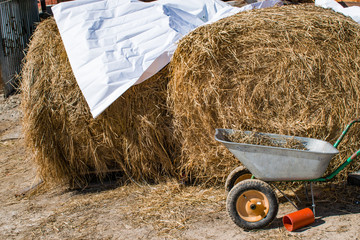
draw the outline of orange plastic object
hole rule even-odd
[[[283,223],[285,228],[289,231],[293,231],[300,228],[308,225],[313,223],[315,220],[314,214],[310,208],[306,208],[289,214],[283,217]]]

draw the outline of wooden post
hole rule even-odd
[[[9,89],[6,88],[6,82],[10,80],[8,78],[9,73],[5,57],[3,45],[3,41],[2,37],[1,28],[0,29],[0,72],[0,82],[1,80],[0,86],[4,92],[4,93],[6,97],[9,93]],[[0,27],[2,23],[2,20],[0,17]]]
[[[41,4],[41,8],[43,13],[47,12],[46,5],[46,1],[44,0],[40,0]]]

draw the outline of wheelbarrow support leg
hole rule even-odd
[[[309,201],[309,196],[308,191],[307,187],[308,188],[307,182],[305,180],[304,185],[306,197],[306,200]]]
[[[300,210],[288,196],[278,188],[275,184],[271,184],[271,186],[278,190],[288,201],[289,202],[293,205],[295,209]]]
[[[310,182],[311,195],[312,199],[312,205],[314,217],[315,217],[315,204],[313,190],[313,184],[314,183]]]

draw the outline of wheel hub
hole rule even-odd
[[[261,220],[266,217],[267,214],[269,210],[269,201],[265,195],[261,192],[256,190],[248,190],[241,194],[237,201],[236,209],[240,217],[249,222],[256,222]]]

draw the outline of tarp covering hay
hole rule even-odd
[[[225,147],[214,141],[215,128],[227,128],[301,136],[327,140],[333,144],[347,123],[360,115],[360,25],[348,18],[335,12],[309,5],[288,6],[244,12],[219,21],[213,24],[200,27],[181,40],[171,62],[172,79],[169,84],[169,107],[173,110],[176,133],[182,144],[181,166],[183,172],[196,182],[209,183],[223,182],[225,178],[233,168],[240,164]],[[350,139],[341,143],[339,156],[330,165],[330,170],[337,166],[359,148],[360,130],[355,130],[349,133]],[[346,170],[359,169],[359,164],[355,164]],[[344,177],[345,171],[339,177]]]
[[[96,173],[100,176],[107,172],[115,170],[122,170],[129,177],[135,180],[157,181],[166,176],[171,176],[175,174],[172,160],[176,150],[176,146],[170,126],[170,119],[166,105],[168,74],[167,68],[145,82],[130,89],[97,118],[93,119],[73,74],[55,22],[52,18],[41,23],[37,28],[31,41],[22,72],[22,81],[25,141],[34,154],[34,159],[38,166],[40,175],[44,180],[59,181],[73,181],[82,185],[87,182],[85,177],[87,173]]]

